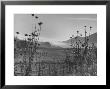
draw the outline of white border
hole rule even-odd
[[[6,26],[5,24],[6,31],[4,32],[6,33],[5,42],[6,43],[5,46],[6,46],[5,55],[6,59],[5,60],[6,67],[5,72],[6,70],[5,78],[6,76],[5,82],[6,80],[6,85],[105,85],[106,83],[106,6],[104,5],[82,5],[84,6],[78,5],[27,5],[23,6],[17,5],[7,5],[6,7],[5,22]],[[98,69],[97,67],[98,76],[61,76],[28,76],[14,76],[14,39],[14,14],[33,14],[31,13],[40,14],[97,14],[97,50],[98,50],[97,57],[97,63]]]

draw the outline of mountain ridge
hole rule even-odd
[[[44,42],[38,42],[40,43],[40,47],[47,48],[70,48],[71,46],[70,47],[71,41],[72,40],[74,44],[76,41],[75,36],[74,38],[66,40],[67,41],[63,41],[49,42],[50,41]],[[97,48],[97,33],[93,33],[95,34],[91,34],[90,36],[86,36],[89,38],[88,44],[89,46],[92,45],[93,42],[94,44]],[[83,44],[85,41],[85,37],[82,37],[78,36],[77,39],[81,41]],[[17,40],[20,41],[20,39]],[[22,42],[22,41],[21,40],[21,42]]]

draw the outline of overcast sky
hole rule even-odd
[[[95,14],[41,14],[35,15],[39,17],[38,19],[34,19],[30,14],[15,14],[14,17],[14,32],[20,32],[20,37],[23,37],[25,33],[29,33],[28,34],[32,32],[33,30],[34,32],[34,27],[35,23],[34,25],[35,22],[36,24],[41,21],[43,22],[42,27],[40,38],[40,40],[45,41],[63,41],[68,40],[71,35],[74,34],[76,37],[76,31],[79,30],[79,31],[84,37],[84,27],[86,24],[87,28],[88,35],[90,31],[89,27],[91,26],[93,27],[91,31],[91,34],[95,33],[96,31],[97,33],[97,15]],[[37,28],[40,28],[38,27],[40,26],[36,25]]]

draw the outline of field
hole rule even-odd
[[[24,14],[16,14],[15,16],[15,20],[14,41],[14,75],[17,76],[97,76],[97,15],[95,14]]]
[[[85,56],[84,53],[84,49],[82,48],[78,49],[76,48],[72,49],[74,48],[38,48],[34,53],[30,53],[29,48],[28,49],[22,48],[17,48],[17,46],[14,50],[14,69],[14,75],[17,76],[96,76],[97,74],[97,56],[96,52],[97,50],[92,48],[87,50],[87,54]]]

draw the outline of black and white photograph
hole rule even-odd
[[[107,50],[106,49],[108,44],[107,43],[108,28],[109,24],[107,19],[109,15],[107,14],[109,10],[107,8],[108,4],[103,3],[99,2],[90,4],[91,3],[81,2],[39,2],[41,1],[35,3],[31,2],[26,2],[19,4],[22,2],[16,3],[5,3],[3,6],[5,7],[2,15],[3,19],[2,28],[3,28],[2,33],[2,42],[4,42],[2,45],[2,58],[3,56],[2,65],[2,71],[4,71],[1,76],[4,76],[5,85],[13,85],[22,86],[26,85],[31,87],[35,86],[44,85],[106,85],[106,68],[108,61],[106,64]]]
[[[97,76],[97,14],[39,14],[33,13],[31,14],[14,14],[14,38],[13,36],[14,44],[14,76]]]

